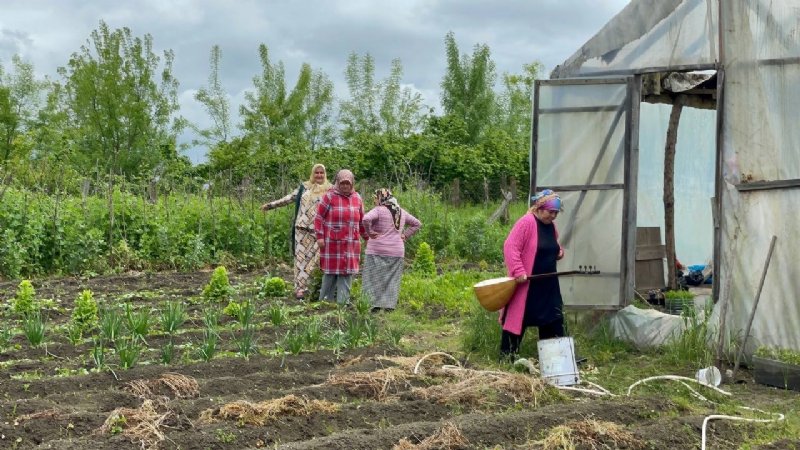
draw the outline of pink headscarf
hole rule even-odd
[[[343,195],[339,189],[339,184],[343,181],[349,181],[353,187],[353,189],[355,188],[354,183],[354,175],[350,170],[346,169],[342,169],[337,172],[335,179],[334,189],[339,193]]]

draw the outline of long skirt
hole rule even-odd
[[[318,265],[319,261],[319,249],[317,245],[314,231],[301,228],[295,228],[295,255],[294,278],[294,287],[296,291],[299,290],[304,291],[308,288],[311,274]]]
[[[362,286],[363,291],[369,298],[373,307],[389,309],[394,309],[397,305],[402,274],[403,266],[403,258],[399,257],[383,256],[366,254],[362,277]]]

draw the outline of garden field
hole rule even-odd
[[[754,385],[746,369],[739,383],[720,386],[732,393],[731,397],[693,385],[705,400],[699,400],[681,383],[660,381],[639,385],[627,396],[627,387],[641,378],[668,373],[691,376],[696,367],[689,359],[681,361],[672,350],[642,353],[609,338],[603,326],[588,327],[582,317],[569,319],[580,352],[589,359],[581,368],[581,378],[602,385],[617,396],[600,396],[546,387],[539,377],[497,361],[489,349],[496,341],[497,327],[491,316],[474,309],[468,287],[487,273],[452,271],[429,279],[406,275],[401,308],[393,313],[372,313],[362,300],[344,309],[324,302],[304,303],[287,298],[276,280],[261,273],[229,273],[229,287],[211,272],[134,272],[90,278],[57,278],[34,281],[36,314],[19,314],[19,282],[0,283],[4,304],[0,363],[0,448],[99,449],[143,448],[186,449],[263,448],[312,449],[467,449],[569,448],[700,449],[703,418],[712,413],[771,419],[770,413],[784,413],[787,420],[763,424],[712,420],[708,426],[707,448],[795,448],[800,445],[798,418],[800,394]],[[89,310],[86,290],[98,306],[96,322],[82,322],[75,309]],[[441,291],[464,308],[435,297]],[[38,315],[43,331],[37,343],[37,321],[30,318]],[[745,412],[740,406],[759,408],[766,413]],[[523,354],[535,347],[532,339],[523,345]]]

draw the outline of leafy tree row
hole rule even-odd
[[[480,200],[500,193],[495,187],[515,179],[523,186],[527,180],[532,85],[542,67],[537,63],[524,65],[523,74],[503,74],[499,85],[488,45],[475,45],[471,54],[460,52],[452,32],[444,40],[448,68],[442,78],[441,113],[424,104],[419,93],[403,84],[403,67],[399,58],[392,61],[388,77],[376,80],[374,58],[370,55],[350,54],[345,74],[349,97],[336,100],[331,79],[322,71],[304,63],[293,86],[286,78],[283,62],[273,60],[265,43],[257,49],[262,72],[256,75],[237,116],[232,110],[220,71],[224,54],[218,45],[211,48],[208,84],[199,88],[195,98],[205,109],[212,125],[203,128],[180,117],[178,98],[179,83],[173,74],[174,53],[169,50],[156,55],[151,35],[136,36],[128,28],[113,29],[103,22],[58,71],[58,79],[36,79],[32,65],[15,56],[8,72],[0,65],[0,200],[8,186],[33,187],[52,193],[64,191],[78,193],[85,178],[112,183],[185,178],[202,186],[223,173],[233,184],[252,183],[292,187],[298,178],[305,178],[312,161],[326,162],[331,168],[352,167],[360,179],[373,179],[377,184],[422,182],[443,190],[461,190],[465,199]],[[193,144],[207,149],[208,162],[194,167],[181,154],[178,137],[188,126],[198,136]]]

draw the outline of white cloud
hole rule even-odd
[[[306,62],[328,74],[339,97],[347,94],[343,73],[349,52],[369,53],[375,58],[377,78],[386,77],[392,59],[401,58],[404,69],[404,82],[424,94],[426,104],[438,107],[440,82],[445,70],[444,35],[453,30],[461,52],[470,52],[475,44],[484,43],[490,47],[498,74],[521,71],[523,64],[536,60],[543,62],[547,70],[566,59],[627,4],[628,0],[511,0],[500,2],[489,0],[398,0],[391,2],[367,0],[239,0],[135,0],[120,2],[101,0],[5,0],[0,18],[0,62],[6,67],[13,54],[19,54],[34,64],[38,74],[57,78],[56,68],[67,64],[71,54],[79,50],[102,19],[112,28],[129,27],[135,36],[152,35],[156,51],[172,49],[176,56],[174,71],[181,84],[181,103],[184,115],[200,122],[204,111],[192,98],[192,93],[208,82],[210,48],[216,44],[222,48],[221,80],[231,96],[232,113],[236,119],[244,91],[252,87],[252,78],[261,72],[257,46],[263,42],[269,47],[272,60],[285,62],[288,83],[293,83],[301,64]]]

